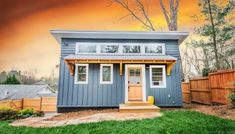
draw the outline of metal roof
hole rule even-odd
[[[143,60],[141,59],[150,60],[176,60],[178,59],[174,57],[169,55],[162,55],[146,54],[71,54],[73,55],[69,55],[63,58],[66,59],[83,59],[90,60],[88,59],[105,60]]]
[[[48,96],[49,95],[54,96],[56,95],[51,89],[48,85],[0,85],[0,100],[13,99],[30,98],[36,98],[44,96]]]
[[[61,39],[64,38],[69,38],[88,39],[160,39],[175,40],[179,40],[179,44],[180,43],[186,39],[189,34],[188,32],[173,31],[165,32],[146,31],[84,31],[66,30],[50,30],[51,34],[55,37],[58,42],[61,43]]]

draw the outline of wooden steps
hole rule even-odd
[[[160,110],[160,108],[147,102],[142,102],[138,101],[140,102],[128,102],[124,104],[120,104],[119,107],[119,111],[122,112],[138,112],[136,113],[141,112],[159,112]]]

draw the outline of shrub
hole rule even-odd
[[[17,111],[11,108],[7,107],[0,107],[0,120],[7,120],[16,119],[17,117]]]
[[[17,116],[20,118],[25,118],[33,116],[36,117],[40,117],[44,116],[44,112],[42,111],[35,111],[32,109],[22,109],[24,110],[20,110],[17,112]]]
[[[203,68],[202,73],[203,78],[204,77],[209,76],[207,75],[211,72],[210,68]]]
[[[232,85],[233,86],[232,90],[233,94],[232,92],[229,96],[229,98],[231,101],[232,106],[235,107],[235,82],[233,82]]]
[[[233,93],[229,95],[229,98],[231,101],[232,106],[235,107],[235,93]]]
[[[17,112],[17,116],[22,118],[26,118],[31,116],[34,115],[34,110],[32,109],[22,109],[24,110],[20,110]]]

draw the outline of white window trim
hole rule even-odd
[[[165,55],[165,43],[107,43],[91,42],[76,42],[75,54],[92,54],[90,55],[95,54],[107,54],[111,55],[124,54],[129,55],[127,54],[138,55],[140,54],[145,55],[150,55],[148,54],[155,55]],[[117,53],[101,53],[101,45],[115,45],[119,46],[119,52]],[[78,50],[80,45],[96,45],[96,53],[78,53]],[[152,45],[157,45],[162,46],[163,51],[161,52],[163,53],[145,53],[145,46],[149,46]],[[125,45],[130,45],[128,46],[139,45],[140,47],[140,53],[123,53],[123,46]]]
[[[74,83],[77,84],[88,84],[88,76],[89,68],[89,64],[76,64],[75,67],[75,76]],[[86,68],[86,81],[78,81],[78,74],[77,76],[78,70],[78,66],[85,66]]]
[[[150,65],[150,72],[149,70],[150,76],[150,88],[166,88],[166,72],[165,65]],[[157,85],[153,85],[152,82],[152,68],[162,68],[163,72],[162,74],[163,76],[163,85],[161,86]]]
[[[113,84],[113,64],[100,64],[100,84]],[[103,66],[110,66],[111,70],[111,76],[110,81],[103,81],[103,76],[102,72],[103,74],[102,68],[103,70]]]

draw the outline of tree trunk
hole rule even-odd
[[[219,60],[217,47],[216,34],[214,22],[212,14],[211,5],[210,0],[206,1],[208,2],[208,6],[210,18],[212,28],[213,36],[213,46],[215,55],[216,65],[216,69],[219,70],[220,70],[220,65]]]

